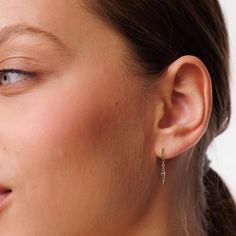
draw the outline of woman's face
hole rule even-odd
[[[7,205],[0,212],[0,236],[55,236],[68,235],[72,236],[107,235],[114,229],[117,231],[127,224],[132,222],[144,206],[151,177],[150,170],[152,165],[149,151],[147,147],[149,143],[147,131],[149,123],[145,121],[144,111],[145,107],[137,80],[126,68],[127,63],[125,55],[126,46],[117,33],[90,14],[80,5],[81,1],[63,0],[42,0],[38,1],[26,0],[0,0],[0,70],[10,70],[1,73],[0,104],[0,184],[12,190]]]

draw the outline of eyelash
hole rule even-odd
[[[13,83],[10,83],[6,85],[1,82],[0,83],[2,87],[10,87],[15,86],[11,84],[19,84],[24,82],[30,78],[36,77],[37,73],[36,72],[20,70],[18,69],[2,69],[4,70],[0,70],[0,81],[3,79],[1,78],[5,76],[3,75],[12,74],[18,74],[19,76],[23,76],[27,77],[27,79],[23,78],[23,79]]]

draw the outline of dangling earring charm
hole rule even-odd
[[[161,159],[162,159],[161,168],[161,174],[162,184],[166,183],[165,182],[166,174],[166,168],[164,156],[164,148],[162,148]]]

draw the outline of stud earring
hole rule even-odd
[[[166,183],[165,182],[166,176],[166,166],[164,156],[164,148],[162,148],[161,157],[162,161],[161,166],[161,174],[162,184]]]

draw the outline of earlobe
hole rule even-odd
[[[159,157],[163,146],[165,147],[166,153],[166,158],[172,158],[182,153],[197,143],[206,131],[211,112],[212,104],[212,89],[210,76],[206,67],[201,60],[193,56],[183,56],[171,64],[163,75],[162,83],[165,83],[162,90],[163,96],[161,96],[163,105],[162,116],[157,116],[156,127],[156,133],[157,133],[155,145],[155,152]]]

